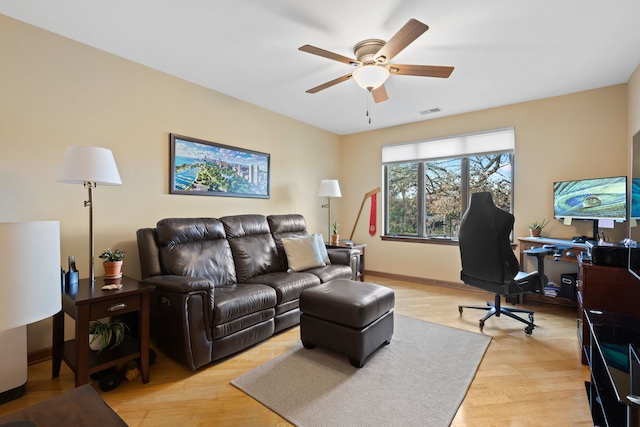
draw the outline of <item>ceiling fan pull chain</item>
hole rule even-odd
[[[368,117],[368,121],[370,125],[372,121],[372,119],[371,121],[370,106],[370,97],[371,91],[369,90],[367,94],[367,103],[366,116]]]

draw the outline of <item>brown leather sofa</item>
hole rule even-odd
[[[142,280],[157,287],[151,305],[151,337],[162,351],[193,370],[251,346],[285,329],[298,324],[300,320],[298,302],[301,290],[335,279],[355,279],[358,266],[357,251],[346,249],[328,249],[331,264],[302,271],[288,271],[288,262],[281,240],[286,237],[307,236],[306,223],[302,215],[231,215],[220,218],[172,218],[160,220],[155,228],[144,228],[137,231]]]

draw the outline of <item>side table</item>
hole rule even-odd
[[[67,287],[62,294],[62,310],[53,317],[53,355],[52,378],[58,377],[63,359],[75,374],[75,387],[88,383],[90,374],[137,359],[139,359],[142,382],[146,384],[149,380],[150,317],[150,296],[155,287],[124,275],[121,279],[107,279],[97,276],[93,285],[89,279],[82,279],[74,289]],[[126,338],[119,346],[113,349],[106,349],[99,353],[89,349],[89,327],[90,321],[137,311],[138,329],[135,339]],[[65,313],[75,320],[75,339],[64,342],[64,321]],[[120,283],[124,286],[118,290],[102,290],[102,285]]]
[[[341,248],[345,248],[354,249],[359,251],[359,271],[356,273],[360,281],[364,282],[365,260],[365,249],[368,244],[356,244],[350,245],[340,242],[336,245],[330,244],[325,244],[326,248],[331,249]]]

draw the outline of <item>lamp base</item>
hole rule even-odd
[[[23,385],[10,390],[5,391],[1,393],[0,394],[0,404],[2,404],[21,397],[24,393],[24,391],[26,383]]]
[[[0,332],[0,360],[2,360],[0,367],[0,404],[21,397],[24,391],[25,385],[27,381],[27,326],[21,326],[16,328]]]

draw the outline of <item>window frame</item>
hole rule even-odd
[[[431,142],[440,143],[458,138],[473,137],[477,135],[482,137],[492,133],[510,131],[511,144],[509,148],[496,150],[482,149],[469,150],[463,153],[441,157],[424,158],[422,154],[419,159],[407,159],[382,163],[384,209],[382,213],[383,231],[381,240],[421,243],[426,243],[450,245],[458,245],[458,237],[451,238],[435,237],[426,236],[426,223],[425,162],[448,159],[460,159],[461,163],[460,179],[461,183],[461,216],[467,210],[470,188],[469,157],[499,154],[508,154],[510,158],[510,177],[511,189],[509,210],[513,213],[514,203],[515,133],[515,129],[511,127],[475,133],[415,142],[383,146],[383,160],[385,147],[393,148],[399,145],[404,146],[413,144],[422,146],[415,149],[416,152]],[[419,189],[417,197],[418,208],[416,234],[405,235],[389,234],[389,207],[390,201],[388,196],[389,182],[389,170],[388,166],[396,164],[404,164],[407,163],[418,163],[417,184]]]

